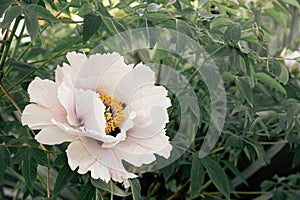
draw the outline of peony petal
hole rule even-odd
[[[30,104],[26,106],[22,114],[21,120],[23,125],[27,125],[32,129],[40,129],[45,127],[46,126],[52,125],[51,118],[52,120],[52,116],[49,108],[43,107],[39,105],[35,104]]]
[[[62,83],[61,76],[63,80],[69,87],[74,88],[75,88],[75,84],[77,79],[78,73],[81,69],[83,64],[86,60],[87,59],[85,54],[78,53],[74,52],[68,52],[66,56],[70,65],[63,63],[63,67],[61,67],[61,70],[58,70],[56,78],[56,82],[60,83],[61,81]]]
[[[149,164],[153,162],[156,158],[153,152],[149,152],[149,149],[148,149],[136,144],[137,143],[130,142],[126,140],[126,142],[122,142],[117,145],[114,147],[113,148],[116,153],[127,162],[131,163],[132,164],[137,167],[139,167],[144,164]]]
[[[74,126],[78,126],[79,124],[76,114],[75,109],[75,97],[74,90],[66,85],[67,84],[63,83],[58,87],[58,98],[60,102],[65,109],[67,114],[67,119],[70,125]]]
[[[78,166],[78,172],[82,174],[88,172],[86,171],[91,171],[92,178],[96,179],[100,178],[105,181],[109,182],[111,175],[114,181],[122,182],[128,177],[136,177],[134,174],[130,173],[125,170],[121,161],[114,153],[111,149],[105,149],[101,148],[99,144],[94,140],[87,138],[82,137],[78,140],[71,143],[68,147],[67,152],[68,162],[72,170],[75,170]]]
[[[106,122],[104,114],[105,110],[105,106],[100,99],[98,94],[93,91],[89,90],[84,90],[80,89],[75,92],[76,106],[76,114],[81,126],[83,126],[87,129],[96,131],[100,134],[105,134],[105,130]]]
[[[92,138],[99,141],[99,142],[103,142],[103,144],[101,144],[107,148],[115,145],[119,142],[122,141],[124,141],[126,137],[126,133],[124,132],[119,133],[116,137],[110,135],[102,134],[98,134],[100,133],[93,130],[90,130],[83,127],[80,127],[76,128],[72,127],[67,123],[62,123],[53,119],[50,121],[64,131],[72,135],[76,136],[87,137]]]
[[[132,67],[125,64],[122,57],[117,53],[110,54],[95,54],[90,56],[83,65],[82,69],[78,75],[76,85],[77,88],[88,89],[96,91],[100,93],[104,91],[111,95],[110,90],[115,87],[115,86],[122,77],[132,69]]]
[[[44,128],[35,136],[35,139],[40,143],[50,145],[60,144],[64,142],[70,142],[76,137],[61,130],[59,127],[55,126],[49,126]]]
[[[138,167],[142,165],[143,164],[148,164],[154,161],[155,159],[154,155],[152,154],[157,154],[166,158],[168,158],[172,149],[172,147],[169,143],[168,139],[170,139],[165,135],[165,131],[161,131],[160,133],[150,138],[145,139],[135,138],[128,135],[125,142],[121,142],[113,148],[124,160]]]
[[[293,51],[295,52],[291,52],[293,53],[285,57],[286,58],[295,59],[300,57],[300,52],[298,51]]]
[[[170,100],[167,96],[168,92],[167,91],[164,87],[160,86],[149,85],[138,89],[132,96],[130,103],[130,105],[134,111],[135,111],[143,110],[143,112],[151,113],[149,111],[155,106],[159,106],[165,109],[171,106],[171,104]]]
[[[296,61],[292,60],[284,60],[284,61],[286,65],[286,66],[290,68],[291,67],[296,63],[298,63]]]
[[[121,183],[123,182],[124,187],[127,188],[131,185],[130,184],[128,180],[128,179],[132,179],[138,177],[138,176],[132,173],[130,173],[126,171],[120,171],[111,169],[110,172],[112,179],[117,182]]]
[[[116,86],[111,88],[113,92],[113,96],[118,97],[118,98],[121,102],[125,102],[127,105],[132,99],[132,95],[139,89],[148,85],[153,85],[154,83],[154,79],[155,75],[153,71],[148,67],[144,65],[140,64],[139,64],[134,68],[132,70],[119,80],[114,80],[117,82]]]
[[[59,66],[58,65],[55,71],[55,82],[58,83],[62,83],[63,81],[64,76],[63,73],[63,68]]]
[[[134,119],[135,125],[135,126],[128,131],[127,134],[133,137],[138,138],[142,138],[147,139],[145,138],[150,138],[159,133],[163,130],[165,126],[168,121],[168,115],[165,109],[163,109],[158,106],[156,106],[152,108],[150,115],[150,117],[146,117],[137,115],[138,116]]]
[[[81,53],[72,52],[68,52],[70,53],[67,53],[66,58],[67,56],[68,61],[73,69],[75,69],[79,71],[81,68],[83,64],[87,59],[86,55]]]
[[[59,106],[59,102],[57,98],[57,94],[58,84],[54,83],[53,81],[47,80],[48,79],[43,80],[38,77],[36,77],[29,85],[28,90],[30,101],[46,107],[55,107]]]

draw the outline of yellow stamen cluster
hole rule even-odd
[[[102,93],[99,97],[102,101],[106,107],[105,113],[104,113],[106,120],[105,134],[109,134],[114,131],[115,131],[124,120],[123,111],[123,107],[122,105],[117,99],[107,95],[106,93]]]

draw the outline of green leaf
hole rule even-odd
[[[267,67],[269,72],[275,76],[279,76],[281,73],[281,66],[279,62],[280,61],[276,61],[278,60],[272,58],[268,58],[267,63]]]
[[[191,182],[190,189],[191,187],[190,197],[192,198],[195,196],[202,186],[204,180],[204,176],[205,174],[204,169],[201,163],[201,159],[198,156],[198,154],[196,154],[193,159],[192,162],[191,172],[190,176],[191,178]]]
[[[203,164],[207,171],[207,172],[213,183],[219,191],[223,194],[228,198],[229,198],[230,192],[230,184],[228,179],[223,168],[215,161],[208,157],[206,157],[201,159],[201,163]]]
[[[286,91],[284,87],[279,83],[272,78],[272,77],[267,74],[263,72],[256,72],[254,76],[260,81],[263,83],[264,83],[270,87],[282,93],[282,94],[286,95]]]
[[[232,49],[232,52],[230,57],[229,55],[230,63],[230,69],[232,69],[233,73],[240,72],[242,68],[241,59],[241,57],[238,52],[240,50],[234,49]]]
[[[236,78],[235,82],[239,90],[247,101],[250,106],[253,107],[252,100],[252,90],[249,84],[249,82],[241,78],[237,77]]]
[[[300,146],[295,149],[295,154],[293,159],[292,166],[293,168],[297,166],[300,162]]]
[[[157,24],[162,24],[160,23],[168,21],[173,20],[172,16],[168,13],[160,12],[153,13],[149,12],[144,15],[144,16],[147,20],[151,21],[154,25]]]
[[[177,190],[177,184],[175,179],[171,179],[170,181],[165,184],[165,188],[168,190],[173,191],[171,192],[176,192]]]
[[[221,36],[222,35],[212,33],[206,30],[205,31],[205,32],[213,42],[217,43],[224,44],[224,42]]]
[[[283,2],[287,4],[289,4],[299,9],[300,9],[300,5],[297,0],[280,0]]]
[[[284,200],[289,199],[286,193],[280,189],[278,189],[273,192],[273,196],[272,200]]]
[[[26,148],[20,148],[18,152],[13,155],[15,156],[11,159],[11,163],[14,164],[21,164],[21,163],[25,156],[26,152]]]
[[[0,9],[0,16],[1,18],[3,14],[6,10],[14,1],[15,0],[0,0],[0,6],[1,4]]]
[[[174,163],[170,165],[169,165],[162,169],[162,172],[165,182],[168,182],[169,179],[173,174],[176,167]]]
[[[111,35],[113,35],[117,34],[126,30],[124,26],[122,24],[115,20],[111,18],[106,17],[102,17],[103,23],[104,23],[106,28]]]
[[[237,177],[238,177],[242,180],[244,184],[248,186],[248,182],[247,184],[246,180],[243,175],[236,166],[232,165],[234,164],[232,163],[227,160],[223,160],[222,162],[229,168],[232,173],[233,171],[233,174]]]
[[[226,141],[224,145],[225,148],[233,150],[236,152],[242,150],[244,146],[244,142],[242,141],[241,137],[234,135],[229,136],[226,140]]]
[[[147,7],[147,11],[150,12],[156,12],[160,11],[161,7],[161,6],[155,3],[150,3]]]
[[[248,54],[246,53],[241,52],[242,50],[241,51],[237,51],[243,59],[245,64],[246,72],[249,78],[249,81],[250,87],[254,87],[255,86],[253,72],[254,71],[250,63]]]
[[[137,178],[133,179],[128,179],[131,187],[132,194],[133,200],[140,200],[142,199],[141,194],[141,187],[139,182]]]
[[[33,40],[36,38],[39,33],[40,28],[38,22],[38,16],[39,16],[46,20],[50,22],[52,22],[59,21],[53,15],[42,6],[35,4],[22,4],[23,12],[23,13],[25,17],[25,24],[30,36],[31,40]]]
[[[87,182],[81,190],[77,199],[78,200],[90,200],[94,199],[94,198],[96,194],[96,188],[89,182]]]
[[[218,17],[213,20],[212,21],[210,24],[210,28],[213,29],[218,29],[229,25],[233,23],[233,22],[230,18],[226,17]]]
[[[200,8],[207,2],[209,1],[207,0],[199,0],[198,3],[198,8]]]
[[[176,27],[177,31],[178,31],[192,38],[193,37],[192,35],[191,26],[189,24],[182,20],[178,19],[176,19]]]
[[[47,10],[42,6],[35,4],[25,4],[24,3],[23,8],[29,12],[31,12],[35,14],[35,15],[40,17],[50,22],[58,22],[57,18],[55,17]]]
[[[5,171],[9,163],[9,153],[6,147],[5,147],[1,145],[0,146],[0,182],[2,181],[4,174]]]
[[[283,13],[278,11],[278,10],[271,8],[269,9],[265,9],[264,12],[270,17],[275,20],[284,31],[286,33],[288,32],[287,25],[287,15]]]
[[[79,9],[77,14],[80,16],[82,16],[83,18],[87,15],[90,14],[94,15],[92,14],[94,11],[94,6],[91,4],[83,4]]]
[[[264,180],[261,184],[260,187],[262,191],[267,191],[271,189],[275,184],[273,181],[268,180]]]
[[[71,170],[67,162],[60,170],[57,176],[53,192],[54,197],[55,196],[57,196],[62,189],[68,184],[73,177],[75,173],[75,172]]]
[[[282,61],[280,62],[281,72],[278,78],[280,83],[284,84],[285,85],[286,85],[289,79],[289,72],[284,62]]]
[[[23,9],[23,13],[25,17],[25,24],[28,32],[32,41],[33,40],[37,37],[38,33],[39,35],[39,30],[38,17],[35,12],[32,12],[28,7],[24,7]]]
[[[43,166],[50,167],[49,162],[48,164],[47,153],[41,149],[37,148],[31,148],[31,153],[34,157],[36,159],[37,163]]]
[[[86,43],[89,39],[91,37],[96,33],[101,26],[102,24],[102,20],[100,16],[95,14],[88,14],[84,16],[83,31],[83,43]]]
[[[18,61],[14,59],[8,59],[6,65],[14,67],[19,70],[26,71],[35,71],[38,69],[34,67],[33,66],[23,62]]]
[[[234,45],[238,43],[240,39],[241,35],[241,25],[238,23],[232,23],[234,24],[229,25],[224,35],[224,39],[226,43]]]
[[[12,21],[22,13],[22,10],[20,6],[18,5],[10,7],[6,13],[2,22],[0,25],[0,28],[7,28],[12,22]]]
[[[37,168],[38,164],[33,156],[31,155],[30,150],[28,147],[25,151],[25,153],[22,165],[22,174],[25,180],[27,188],[28,188],[31,193],[33,192],[33,183],[35,182],[37,175]]]
[[[57,155],[57,156],[52,165],[55,166],[61,166],[67,163],[68,162],[67,157],[65,153],[64,153]]]
[[[92,185],[98,188],[108,192],[112,192],[111,191],[110,183],[106,183],[106,182],[100,179],[92,179],[91,181]],[[124,197],[128,196],[132,193],[123,190],[118,187],[115,183],[112,183],[113,193],[113,194],[117,196]]]
[[[270,163],[270,159],[267,155],[262,145],[257,141],[249,137],[243,137],[243,140],[248,144],[255,150],[257,157],[258,158],[263,159],[261,160],[265,162],[265,165]]]

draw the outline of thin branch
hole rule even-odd
[[[47,197],[50,198],[51,196],[50,180],[50,169],[52,168],[48,167],[47,172]],[[47,152],[47,156],[49,167],[50,165],[50,152]]]
[[[1,88],[3,92],[11,102],[17,110],[21,117],[22,114],[22,111],[19,106],[13,98],[9,93],[1,81],[0,82],[0,88]]]
[[[0,72],[3,69],[4,65],[8,52],[10,48],[11,43],[16,31],[18,26],[21,19],[20,15],[19,17],[16,18],[15,23],[11,32],[7,41],[7,45],[5,45],[1,56],[0,65]]]
[[[158,67],[158,72],[156,82],[157,85],[159,85],[161,80],[160,81],[161,77],[161,70],[163,62],[162,58],[160,61],[160,63]]]
[[[111,194],[111,200],[113,200],[113,189],[112,180],[110,180],[110,184]]]
[[[168,198],[166,199],[169,200],[176,199],[181,196],[182,196],[182,195],[189,185],[191,180],[190,179],[186,180],[186,181],[179,190]]]

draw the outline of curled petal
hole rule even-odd
[[[111,177],[114,181],[122,182],[128,177],[136,177],[134,174],[130,173],[125,170],[121,161],[114,153],[111,149],[106,149],[100,148],[100,145],[94,140],[87,138],[80,138],[80,140],[75,141],[70,144],[67,150],[68,162],[72,170],[75,170],[78,166],[78,172],[83,174],[87,172],[87,171],[91,171],[92,178],[96,179],[100,178],[108,183]]]
[[[105,128],[106,122],[104,114],[105,110],[105,106],[99,98],[99,94],[98,94],[93,91],[89,90],[84,90],[80,89],[75,92],[75,99],[76,103],[75,107],[76,117],[79,121],[80,122],[80,126],[84,126],[86,129],[93,130],[97,132],[99,132],[99,134],[105,134]]]
[[[44,80],[43,80],[38,77],[36,77],[29,85],[28,90],[30,101],[38,104],[42,106],[49,107],[55,107],[59,106],[59,102],[57,96],[57,92],[58,86],[59,85],[54,82],[46,79]]]
[[[127,134],[133,137],[138,138],[142,138],[146,139],[147,138],[150,140],[155,135],[159,133],[163,130],[165,126],[168,121],[168,115],[165,109],[162,108],[158,106],[154,106],[151,111],[150,116],[146,115],[142,115],[144,114],[142,112],[137,114],[137,116],[134,120],[134,124],[135,124],[133,128],[129,130]]]
[[[71,88],[66,85],[67,84],[62,83],[58,88],[58,98],[60,102],[64,108],[66,110],[68,123],[73,126],[78,126],[79,124],[76,114],[75,105],[75,91]]]
[[[86,55],[81,53],[72,52],[68,52],[66,56],[73,70],[74,69],[79,71],[81,68],[83,64],[87,59]]]
[[[35,136],[35,139],[40,143],[50,145],[60,144],[64,142],[70,142],[76,137],[61,130],[59,127],[55,126],[48,126],[44,128]]]

